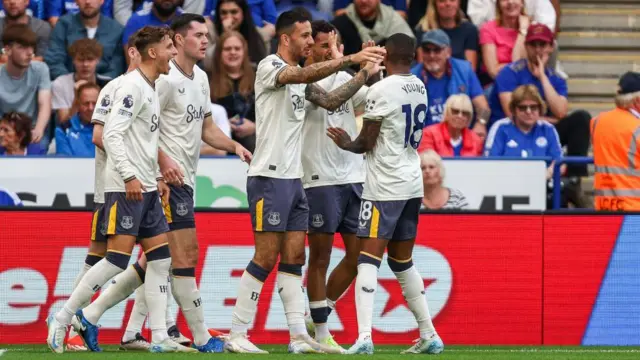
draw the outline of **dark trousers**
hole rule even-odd
[[[561,144],[567,147],[567,156],[587,156],[590,142],[590,122],[591,116],[587,111],[581,110],[576,110],[558,122],[555,126],[560,138]],[[567,177],[582,177],[588,174],[586,164],[576,164],[578,165],[567,164]]]

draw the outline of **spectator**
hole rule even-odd
[[[22,201],[21,200],[17,194],[5,188],[1,187],[0,188],[0,207],[6,207],[13,206],[22,207],[23,205]]]
[[[248,43],[248,57],[255,67],[267,54],[267,50],[264,40],[257,30],[253,22],[252,16],[248,16],[249,12],[249,6],[246,0],[224,0],[217,3],[217,7],[215,12],[213,33],[215,37],[219,37],[227,31],[233,30],[239,32]],[[212,69],[213,55],[215,51],[215,42],[208,50],[208,59],[206,67],[208,70]]]
[[[525,57],[524,41],[530,21],[529,17],[525,15],[523,0],[500,0],[495,3],[496,16],[495,20],[490,21],[484,24],[480,29],[480,43],[482,51],[483,63],[486,71],[491,79],[495,79],[499,71],[508,64],[516,61]]]
[[[178,7],[182,0],[153,0],[153,5],[149,8],[142,9],[131,16],[126,25],[122,34],[121,47],[127,45],[128,38],[137,31],[145,26],[155,26],[170,25],[174,16],[181,14],[182,10]],[[124,50],[126,53],[126,48]]]
[[[407,1],[403,0],[382,0],[382,4],[389,6],[395,9],[398,14],[404,19],[407,19]],[[340,16],[346,14],[347,10],[346,9],[351,2],[350,0],[334,0],[333,5],[335,16]]]
[[[423,180],[424,194],[422,202],[422,208],[429,210],[464,210],[469,208],[468,202],[463,193],[456,189],[450,188],[443,186],[445,175],[445,169],[441,158],[434,150],[428,150],[420,155]]]
[[[153,5],[152,0],[113,0],[113,18],[119,23],[124,27],[134,12],[140,11],[144,9],[150,9]]]
[[[99,61],[102,56],[102,46],[94,39],[79,39],[72,44],[69,48],[69,54],[73,60],[75,72],[63,75],[54,80],[52,84],[52,108],[56,112],[58,124],[64,125],[79,110],[74,105],[74,101],[75,93],[82,84],[89,83],[97,84],[100,88],[106,85],[106,81],[96,74],[96,68]]]
[[[28,118],[34,120],[32,133],[28,138],[35,143],[40,142],[41,148],[46,149],[50,141],[47,129],[51,113],[51,84],[49,76],[49,71],[45,63],[37,61],[32,61],[36,41],[36,34],[25,24],[17,24],[5,29],[2,39],[4,44],[8,63],[0,65],[0,115],[14,111],[25,113]]]
[[[27,12],[28,0],[3,0],[2,3],[4,7],[5,16],[0,18],[0,38],[6,28],[15,24],[26,24],[36,35],[37,40],[34,60],[42,61],[49,43],[49,38],[51,31],[51,26],[46,22],[40,19],[34,17]],[[0,58],[0,62],[2,63],[6,62],[6,56],[4,53]],[[3,43],[0,41],[0,49],[4,47]]]
[[[460,0],[429,0],[428,10],[416,27],[416,38],[421,39],[423,34],[428,31],[436,29],[442,29],[449,37],[451,41],[451,57],[459,59],[466,59],[471,63],[473,71],[477,70],[479,46],[478,31],[476,27],[470,22],[466,18],[460,7]]]
[[[56,27],[55,26],[60,17],[66,14],[75,14],[79,12],[79,6],[75,0],[47,0],[47,7],[46,11],[48,20],[52,27]],[[113,16],[113,0],[105,0],[101,7],[101,11],[102,15],[112,18]]]
[[[474,131],[484,139],[487,131],[486,125],[490,115],[489,106],[479,81],[469,62],[465,60],[451,58],[450,39],[443,30],[437,29],[423,34],[420,51],[424,62],[413,67],[411,72],[423,80],[427,89],[428,103],[429,107],[427,112],[425,126],[441,122],[445,103],[448,97],[460,93],[467,94],[471,98],[479,120],[475,122]]]
[[[524,0],[525,13],[530,16],[532,22],[542,23],[548,27],[553,31],[556,26],[556,21],[558,17],[554,6],[550,0]],[[480,29],[485,23],[496,19],[496,0],[469,0],[468,7],[468,15],[472,22]]]
[[[29,0],[27,2],[26,13],[28,16],[42,20],[46,19],[46,0]],[[7,11],[6,6],[4,2],[0,2],[0,17],[4,17],[7,15]]]
[[[344,54],[348,55],[356,53],[361,50],[362,43],[372,40],[382,45],[387,38],[393,34],[398,33],[403,33],[413,38],[414,34],[406,22],[392,7],[380,3],[380,0],[354,0],[353,3],[347,6],[345,14],[337,17],[333,20],[333,24],[338,30],[341,36],[344,47]]]
[[[73,72],[73,62],[67,51],[68,47],[77,40],[87,38],[97,40],[102,46],[102,57],[96,68],[96,73],[106,79],[112,79],[124,73],[125,67],[123,48],[121,41],[122,35],[122,26],[112,19],[102,15],[99,10],[104,0],[76,0],[80,9],[78,14],[67,14],[61,17],[53,30],[48,50],[44,58],[51,70],[51,79]]]
[[[494,157],[520,157],[524,158],[535,157],[550,157],[555,160],[562,156],[562,150],[558,133],[553,125],[546,121],[543,116],[546,112],[546,105],[535,85],[523,85],[514,90],[509,103],[510,117],[497,121],[491,129],[487,138],[484,155]],[[553,161],[550,160],[547,172],[547,179],[551,178],[553,171]]]
[[[220,130],[231,139],[231,129],[228,117],[225,108],[217,104],[211,103],[211,107],[212,117],[214,121]],[[201,141],[200,156],[223,156],[227,155],[226,151],[215,148]]]
[[[65,128],[57,127],[55,132],[56,148],[56,154],[60,155],[86,157],[95,157],[95,147],[92,141],[93,131],[93,125],[91,121],[96,102],[100,91],[100,86],[94,83],[86,82],[78,88],[74,105],[79,111],[69,120],[70,126]]]
[[[278,14],[274,0],[251,0],[248,4],[253,22],[257,28],[258,32],[262,35],[265,41],[269,41],[275,34],[275,24]],[[205,15],[215,19],[218,7],[218,1],[216,0],[206,2],[207,8],[204,13]]]
[[[241,34],[235,31],[227,31],[220,38],[213,57],[213,69],[210,76],[210,84],[212,101],[224,107],[230,120],[233,139],[237,141],[250,151],[253,152],[255,148],[255,100],[254,85],[255,73],[247,55],[248,46]]]
[[[553,34],[549,28],[541,24],[534,24],[527,30],[526,47],[527,58],[518,61],[509,65],[502,70],[496,79],[495,85],[489,100],[491,108],[491,119],[496,120],[511,115],[510,106],[512,93],[519,85],[535,85],[545,101],[548,105],[549,111],[541,113],[542,117],[555,126],[560,136],[561,143],[567,147],[567,155],[572,156],[586,156],[589,148],[589,122],[591,117],[588,112],[581,110],[568,114],[567,85],[566,81],[546,65],[553,50]],[[587,165],[568,165],[568,177],[578,177],[587,175]],[[573,183],[580,179],[571,179]]]
[[[427,12],[428,4],[428,0],[410,0],[408,7],[408,21],[410,28],[414,29],[418,24],[420,20]],[[460,8],[467,17],[467,6],[468,0],[460,0]]]
[[[468,156],[473,157],[482,155],[482,139],[476,134],[468,128],[473,115],[473,109],[471,101],[467,95],[463,94],[456,94],[449,97],[445,104],[444,117],[442,122],[424,129],[422,139],[417,152],[422,152],[430,149],[445,157],[461,157]]]
[[[15,112],[6,112],[0,120],[0,155],[11,156],[21,156],[46,155],[46,148],[36,143],[32,143],[31,120],[27,114]]]

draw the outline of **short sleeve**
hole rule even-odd
[[[468,75],[469,95],[469,96],[472,100],[478,96],[483,95],[484,95],[484,92],[477,75],[471,70]]]
[[[172,88],[170,83],[165,76],[161,76],[156,83],[156,89],[158,97],[159,102],[159,106],[161,113],[169,103],[171,99],[171,90]],[[208,107],[204,107],[205,109]]]
[[[479,38],[478,29],[470,22],[464,22],[462,26],[464,26],[465,32],[465,38],[464,49],[467,50],[479,51]]]
[[[480,45],[492,44],[496,44],[496,35],[495,21],[491,21],[484,24],[480,29],[479,37]]]
[[[51,88],[51,84],[50,75],[48,67],[44,62],[39,62],[40,61],[33,63],[37,65],[35,68],[37,72],[39,77],[38,90],[50,90]]]
[[[385,97],[381,92],[381,90],[378,86],[377,88],[371,88],[366,96],[365,111],[363,118],[366,120],[371,120],[382,121],[386,117],[387,117],[393,112],[393,108],[389,105]]]
[[[498,94],[508,92],[512,92],[518,87],[518,83],[516,74],[513,69],[510,68],[510,66],[506,66],[501,70],[500,70],[496,78],[494,87],[495,86]]]
[[[52,92],[52,110],[64,109],[68,109],[72,107],[68,100],[65,96],[65,92],[63,88],[64,84],[63,79],[59,78],[52,82],[51,88]]]
[[[547,141],[549,145],[548,150],[548,156],[550,156],[554,159],[557,159],[563,156],[562,150],[562,146],[559,137],[559,135],[555,127],[549,123],[546,123],[546,129]]]
[[[280,73],[289,66],[283,60],[278,57],[274,56],[270,56],[261,61],[258,67],[256,75],[256,82],[260,84],[264,88],[273,90],[278,88],[282,86],[281,84],[278,84],[277,80]]]
[[[568,97],[568,88],[566,80],[562,79],[561,77],[556,74],[550,77],[553,86],[557,93],[562,96],[566,98]]]
[[[111,86],[107,85],[103,89],[100,93],[95,106],[91,122],[96,124],[100,124],[104,125],[105,120],[111,109],[112,103]]]

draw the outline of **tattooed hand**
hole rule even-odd
[[[327,130],[327,134],[336,144],[339,147],[346,150],[351,142],[352,142],[350,137],[345,130],[342,129],[342,128],[330,127]]]

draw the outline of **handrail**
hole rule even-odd
[[[560,168],[564,163],[573,164],[593,164],[593,157],[577,157],[571,156],[569,157],[565,157],[555,160],[554,166],[553,179],[553,209],[555,210],[560,209],[561,203],[561,172]]]

